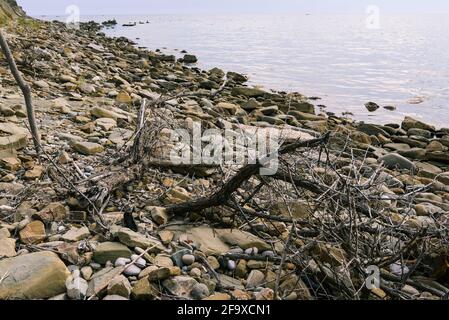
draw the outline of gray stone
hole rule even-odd
[[[182,262],[186,265],[190,265],[194,263],[195,261],[195,256],[191,254],[186,254],[182,256]]]
[[[261,285],[264,281],[265,280],[265,276],[262,271],[256,270],[252,270],[249,275],[247,279],[246,289],[256,288]]]
[[[86,296],[88,288],[88,284],[86,280],[80,277],[69,277],[66,281],[67,296],[71,299],[76,300],[83,300]]]
[[[95,250],[93,256],[93,260],[98,263],[104,264],[108,261],[116,261],[116,259],[122,257],[129,258],[132,254],[130,250],[124,245],[120,243],[114,242],[103,242],[98,245]]]
[[[140,268],[133,264],[133,265],[128,266],[124,271],[123,273],[128,276],[138,276],[142,270]]]
[[[202,283],[197,283],[199,284],[194,285],[190,293],[191,297],[196,300],[201,300],[209,296],[210,294],[209,289],[206,285]]]
[[[404,157],[398,154],[394,153],[390,153],[378,159],[379,163],[384,163],[385,166],[390,169],[395,169],[395,168],[411,170],[412,171],[416,171],[416,166],[410,161]]]

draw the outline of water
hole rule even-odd
[[[298,14],[252,15],[176,15],[116,16],[119,26],[104,31],[111,36],[125,36],[150,49],[160,48],[165,53],[180,55],[179,50],[185,50],[198,56],[200,68],[207,69],[215,67],[244,73],[250,76],[251,84],[286,91],[296,91],[309,96],[317,96],[323,98],[316,103],[326,105],[326,110],[336,113],[351,112],[356,119],[377,123],[400,122],[406,114],[436,125],[449,127],[449,15],[438,14],[406,15],[381,15],[380,20],[380,29],[367,29],[366,15],[310,15]],[[382,106],[391,105],[397,107],[396,112],[382,109],[370,114],[363,105],[372,100]],[[121,27],[122,23],[147,20],[151,23],[130,27]],[[111,17],[86,17],[85,20],[103,21]]]

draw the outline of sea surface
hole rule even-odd
[[[83,16],[82,20],[94,20],[99,22],[115,17],[120,25],[103,31],[108,35],[115,37],[124,36],[151,50],[159,49],[164,53],[182,56],[180,50],[185,50],[199,58],[197,66],[203,69],[218,67],[226,71],[236,71],[249,75],[251,84],[268,89],[299,92],[308,96],[321,97],[313,103],[326,106],[325,111],[340,115],[349,111],[354,119],[377,123],[400,123],[406,114],[441,127],[449,127],[449,15],[440,14],[392,15],[380,15],[376,25],[367,15],[342,14],[324,15],[301,13],[288,14],[176,15],[112,16]],[[382,108],[371,114],[363,105],[370,100],[382,106],[394,106],[397,110],[391,111]],[[137,22],[135,27],[122,27],[122,23]],[[64,20],[64,17],[45,17],[55,19]]]

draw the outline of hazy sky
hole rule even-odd
[[[317,13],[322,12],[359,12],[363,13],[368,5],[377,5],[385,12],[415,12],[419,11],[432,12],[449,12],[449,0],[443,0],[124,0],[16,0],[29,15],[64,15],[66,7],[70,5],[78,5],[81,15],[102,14],[110,15],[126,14],[194,13],[207,12],[216,13],[239,12],[289,12],[296,11]]]

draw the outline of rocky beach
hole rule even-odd
[[[268,91],[246,85],[246,75],[214,69],[201,71],[193,64],[200,58],[188,53],[182,59],[139,48],[128,39],[106,37],[99,22],[81,23],[78,30],[58,21],[48,22],[29,18],[10,1],[0,1],[3,32],[18,67],[31,89],[40,140],[40,151],[33,145],[23,96],[3,55],[0,61],[0,299],[105,300],[310,300],[337,299],[400,300],[441,300],[449,297],[449,126],[442,129],[407,116],[401,124],[377,125],[334,116],[320,112],[315,99],[296,93]],[[176,145],[171,138],[177,129],[191,130],[199,123],[203,131],[233,132],[236,136],[275,135],[280,138],[279,167],[275,174],[263,176],[258,171],[266,164],[263,159],[255,163],[181,164],[172,162],[170,156]],[[183,145],[183,149],[194,149],[194,143]],[[367,108],[378,110],[372,102]]]

